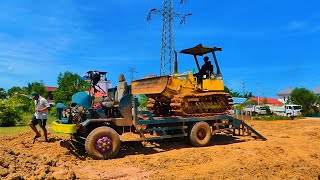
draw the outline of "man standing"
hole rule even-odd
[[[44,133],[44,138],[45,136],[44,142],[48,142],[46,126],[46,122],[48,117],[48,110],[50,107],[47,100],[39,95],[37,92],[32,92],[29,99],[34,99],[35,107],[35,111],[34,115],[31,120],[29,124],[29,125],[36,134],[33,139],[34,140],[40,137],[41,137],[41,135],[39,131],[37,130],[36,125],[39,124],[39,125],[42,129]]]

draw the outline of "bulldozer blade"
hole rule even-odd
[[[137,94],[149,94],[147,95],[154,94],[160,94],[166,89],[168,82],[169,77],[167,76],[162,76],[158,77],[154,77],[136,80],[131,82],[132,88],[132,94],[136,95]]]

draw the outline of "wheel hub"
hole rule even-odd
[[[199,131],[197,133],[197,137],[201,140],[202,140],[206,137],[206,133],[204,129],[199,129]]]
[[[101,137],[103,138],[98,139],[96,143],[96,150],[100,152],[101,153],[106,153],[112,150],[112,140],[110,138],[106,137]]]

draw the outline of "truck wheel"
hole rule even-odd
[[[85,149],[88,155],[94,159],[107,159],[114,158],[117,154],[119,152],[120,146],[120,138],[118,133],[113,129],[109,127],[99,127],[90,132],[90,133],[87,137],[85,143]]]
[[[190,137],[190,141],[192,145],[198,147],[205,146],[210,142],[211,138],[211,132],[210,125],[206,122],[196,122],[191,129],[189,136]]]

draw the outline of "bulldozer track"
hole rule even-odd
[[[233,102],[232,98],[228,93],[224,92],[203,92],[205,93],[191,94],[183,94],[175,95],[170,104],[171,110],[172,111],[174,115],[178,116],[193,117],[200,117],[209,116],[224,115],[229,114],[229,110],[233,107]]]
[[[229,110],[231,109],[234,104],[232,98],[228,93],[222,92],[203,92],[205,93],[191,94],[181,94],[175,95],[170,104],[166,105],[153,99],[150,99],[147,104],[147,108],[153,115],[158,116],[162,116],[171,115],[189,117],[198,117],[213,116],[217,116],[229,114]]]

